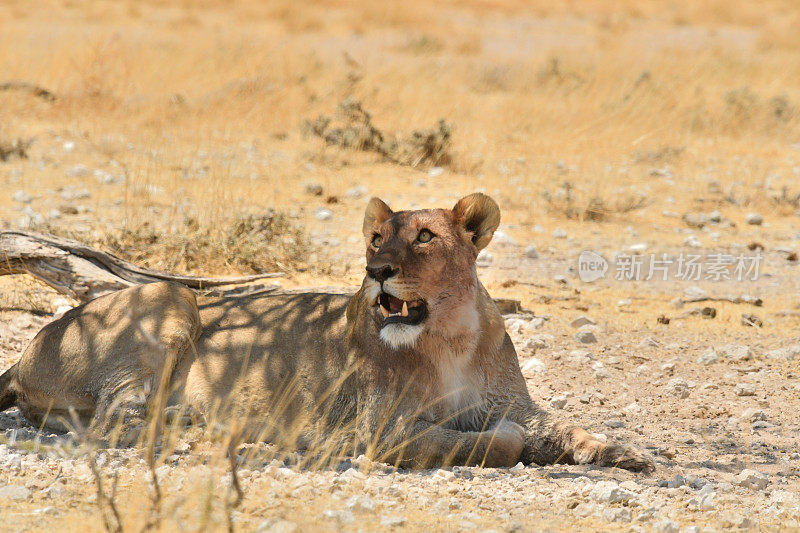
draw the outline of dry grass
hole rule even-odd
[[[0,83],[17,79],[53,91],[54,101],[21,91],[0,91],[0,224],[14,225],[20,216],[10,194],[21,188],[36,196],[32,207],[43,214],[67,202],[81,211],[49,223],[143,264],[171,270],[220,274],[312,266],[313,275],[294,273],[287,284],[353,284],[362,272],[339,269],[336,254],[311,253],[308,236],[357,236],[364,201],[346,199],[343,192],[357,183],[397,204],[440,204],[481,188],[498,199],[511,234],[522,243],[538,239],[531,226],[565,227],[570,235],[619,234],[622,227],[661,225],[660,242],[679,243],[680,219],[663,219],[661,212],[720,208],[732,219],[754,209],[769,212],[774,231],[792,231],[799,202],[800,132],[800,6],[791,0],[682,2],[638,1],[552,3],[543,1],[360,3],[338,0],[311,3],[238,1],[43,1],[34,8],[23,0],[7,0],[0,5]],[[443,119],[452,125],[447,172],[435,178],[370,153],[344,149],[303,133],[303,123],[330,111],[348,97],[363,103],[376,129],[398,138]],[[226,528],[226,499],[214,491],[228,466],[223,452],[214,451],[214,469],[196,481],[196,488],[162,505],[175,515],[159,525],[165,531],[183,521],[205,529]],[[247,495],[240,512],[259,514],[261,497],[297,516],[310,516],[291,495],[263,486]],[[119,481],[120,509],[148,509],[151,503],[148,481],[123,473]],[[325,200],[303,193],[306,181],[318,182],[336,199],[334,220],[322,227],[311,215]],[[718,320],[698,326],[697,335],[724,336],[741,309],[723,305]],[[503,290],[501,278],[488,282],[495,296],[510,296],[541,308],[541,291],[517,286]],[[582,295],[580,305],[598,308],[626,297],[628,291],[601,289]],[[88,503],[71,509],[64,522],[101,529],[98,512]],[[79,163],[125,178],[124,183],[101,185],[92,173],[67,178],[64,171]],[[634,305],[653,318],[672,296],[662,295]],[[619,314],[610,317],[612,329],[641,324],[641,315]],[[131,510],[121,517],[130,529],[140,529],[147,519]],[[58,193],[86,187],[91,198],[65,201]],[[767,303],[770,313],[794,305],[788,296]],[[13,304],[40,309],[47,303],[26,301],[21,290]],[[576,306],[556,298],[551,306],[556,313]],[[296,217],[266,216],[267,208]],[[723,233],[720,243],[740,237]]]

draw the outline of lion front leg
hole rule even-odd
[[[526,429],[525,447],[522,456],[523,463],[550,464],[556,463],[579,464],[596,464],[602,466],[622,468],[633,471],[651,472],[655,470],[655,463],[649,454],[633,446],[616,443],[608,443],[601,441],[580,427],[560,422],[550,422],[545,411],[540,411],[528,422]]]
[[[473,465],[491,467],[512,466],[519,462],[525,443],[525,431],[523,427],[505,419],[487,430],[464,432],[450,429],[422,420],[417,420],[406,433],[393,439],[387,439],[391,446],[378,447],[372,455],[378,460],[409,468],[427,468],[452,465]]]

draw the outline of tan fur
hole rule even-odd
[[[390,267],[393,275],[381,282],[368,275],[354,297],[329,294],[278,294],[233,298],[195,298],[191,290],[171,283],[156,283],[123,290],[76,308],[44,328],[30,344],[19,363],[0,378],[0,399],[17,404],[28,419],[55,426],[72,411],[101,433],[120,421],[129,426],[141,422],[160,396],[203,415],[208,420],[241,419],[250,439],[265,439],[300,448],[324,443],[346,453],[367,453],[380,460],[417,467],[447,464],[510,466],[516,463],[589,462],[647,471],[654,466],[648,455],[634,449],[600,442],[580,428],[555,422],[532,402],[499,311],[476,276],[475,261],[478,251],[488,244],[501,219],[498,207],[487,195],[474,194],[459,201],[453,209],[393,212],[382,200],[370,200],[363,225],[369,267]],[[405,301],[425,301],[429,314],[421,324],[387,329],[375,300],[382,290]],[[435,235],[428,243],[416,241],[423,228]]]

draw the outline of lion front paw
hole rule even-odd
[[[638,472],[652,473],[656,467],[653,458],[647,453],[632,446],[626,446],[614,443],[614,444],[603,445],[598,451],[599,452],[594,462],[603,466],[616,467]]]

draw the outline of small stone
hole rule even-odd
[[[653,529],[654,533],[677,533],[680,527],[678,523],[674,521],[667,519],[663,519],[653,524]]]
[[[605,422],[606,426],[613,429],[617,429],[624,428],[626,425],[624,421],[616,419],[612,420],[609,420]]]
[[[604,509],[601,515],[602,519],[609,522],[631,522],[631,511],[625,507],[619,508],[608,508]]]
[[[581,315],[572,321],[570,324],[573,328],[579,328],[583,326],[590,325],[596,325],[596,322],[590,318],[584,315]]]
[[[749,408],[742,412],[742,419],[752,422],[761,421],[766,421],[767,417],[763,410],[753,408]]]
[[[514,467],[509,468],[509,472],[516,473],[520,473],[525,470],[525,466],[522,462],[518,462]]]
[[[636,494],[619,486],[619,484],[615,481],[598,481],[589,493],[589,498],[601,503],[615,503],[628,501]]]
[[[555,228],[552,234],[553,238],[559,239],[563,239],[567,237],[567,233],[564,229],[560,228]]]
[[[441,167],[435,166],[436,167],[431,167],[428,172],[428,176],[434,178],[432,177],[437,177],[443,174],[445,170]]]
[[[358,185],[349,189],[345,192],[345,196],[352,199],[357,199],[361,198],[367,194],[367,188],[362,185]]]
[[[687,246],[691,248],[702,248],[702,242],[694,235],[690,235],[682,240],[682,245]]]
[[[734,478],[734,483],[739,486],[756,490],[763,490],[768,486],[769,480],[767,476],[762,473],[752,469],[746,469]]]
[[[707,365],[716,364],[719,360],[717,353],[711,348],[709,348],[701,354],[697,360],[698,364]]]
[[[746,383],[738,383],[734,389],[734,393],[738,396],[742,397],[747,396],[754,396],[756,392],[756,388],[754,384]]]
[[[550,407],[554,409],[562,409],[566,406],[568,399],[566,395],[558,395],[552,397],[549,403]]]
[[[578,341],[584,344],[589,344],[597,342],[597,338],[593,332],[588,330],[583,330],[585,331],[580,331],[575,334],[574,338]]]
[[[319,207],[314,211],[314,215],[317,220],[323,221],[327,221],[333,219],[333,212],[328,209],[323,207]]]
[[[758,316],[751,314],[743,313],[741,317],[741,321],[742,325],[753,327],[763,327],[763,322]]]
[[[790,361],[794,360],[800,356],[800,345],[794,345],[790,346],[769,351],[765,354],[768,359],[784,359]]]
[[[65,176],[72,178],[79,178],[86,177],[90,174],[90,170],[87,166],[82,164],[78,164],[70,167],[65,171]]]
[[[539,257],[538,251],[534,245],[529,245],[525,248],[524,252],[524,256],[529,259],[538,259]]]
[[[405,525],[407,521],[406,517],[399,515],[394,515],[388,516],[382,518],[380,523],[384,527],[392,528],[393,527],[400,527]]]
[[[539,359],[535,357],[532,357],[521,366],[521,371],[525,372],[544,373],[546,370],[546,366],[544,362]]]
[[[68,154],[74,151],[76,147],[76,143],[73,141],[65,141],[62,146],[63,151]]]
[[[736,361],[746,361],[752,359],[753,355],[749,347],[749,346],[731,343],[725,345],[720,348],[720,353],[727,358]]]
[[[633,402],[624,408],[623,407],[623,412],[630,415],[634,415],[639,414],[642,410],[641,406],[636,402]]]
[[[648,246],[646,243],[637,243],[632,245],[628,246],[627,251],[633,254],[639,254],[643,253],[647,250]]]
[[[707,294],[706,291],[699,287],[695,286],[690,286],[685,289],[683,297],[685,301],[690,302],[694,302],[701,301],[707,298]]]
[[[309,182],[304,187],[304,193],[314,196],[322,196],[323,192],[323,188],[321,184],[314,182]]]
[[[298,525],[294,522],[279,518],[272,518],[261,523],[256,530],[257,533],[293,533],[298,529]]]
[[[509,247],[513,246],[517,246],[517,242],[505,232],[501,230],[496,230],[491,241],[496,245]]]
[[[357,512],[370,512],[374,511],[375,507],[375,503],[372,499],[367,496],[361,495],[352,496],[347,502],[346,505],[350,510]]]
[[[680,378],[672,378],[668,383],[665,388],[666,392],[671,395],[676,396],[680,399],[684,399],[689,397],[689,388],[687,383],[684,379]]]
[[[326,518],[335,520],[340,523],[344,524],[348,524],[355,521],[355,516],[351,511],[347,510],[326,510],[321,514]]]
[[[476,262],[477,267],[487,267],[491,265],[495,257],[489,252],[485,250],[481,250],[477,257]]]
[[[27,204],[31,202],[33,198],[30,194],[23,190],[18,190],[12,195],[12,200],[19,203]]]
[[[745,222],[750,225],[761,225],[763,222],[763,218],[761,214],[755,213],[748,213],[745,218]]]
[[[31,497],[31,491],[23,485],[8,485],[0,488],[0,500],[7,499],[5,500],[17,501],[26,500]]]

